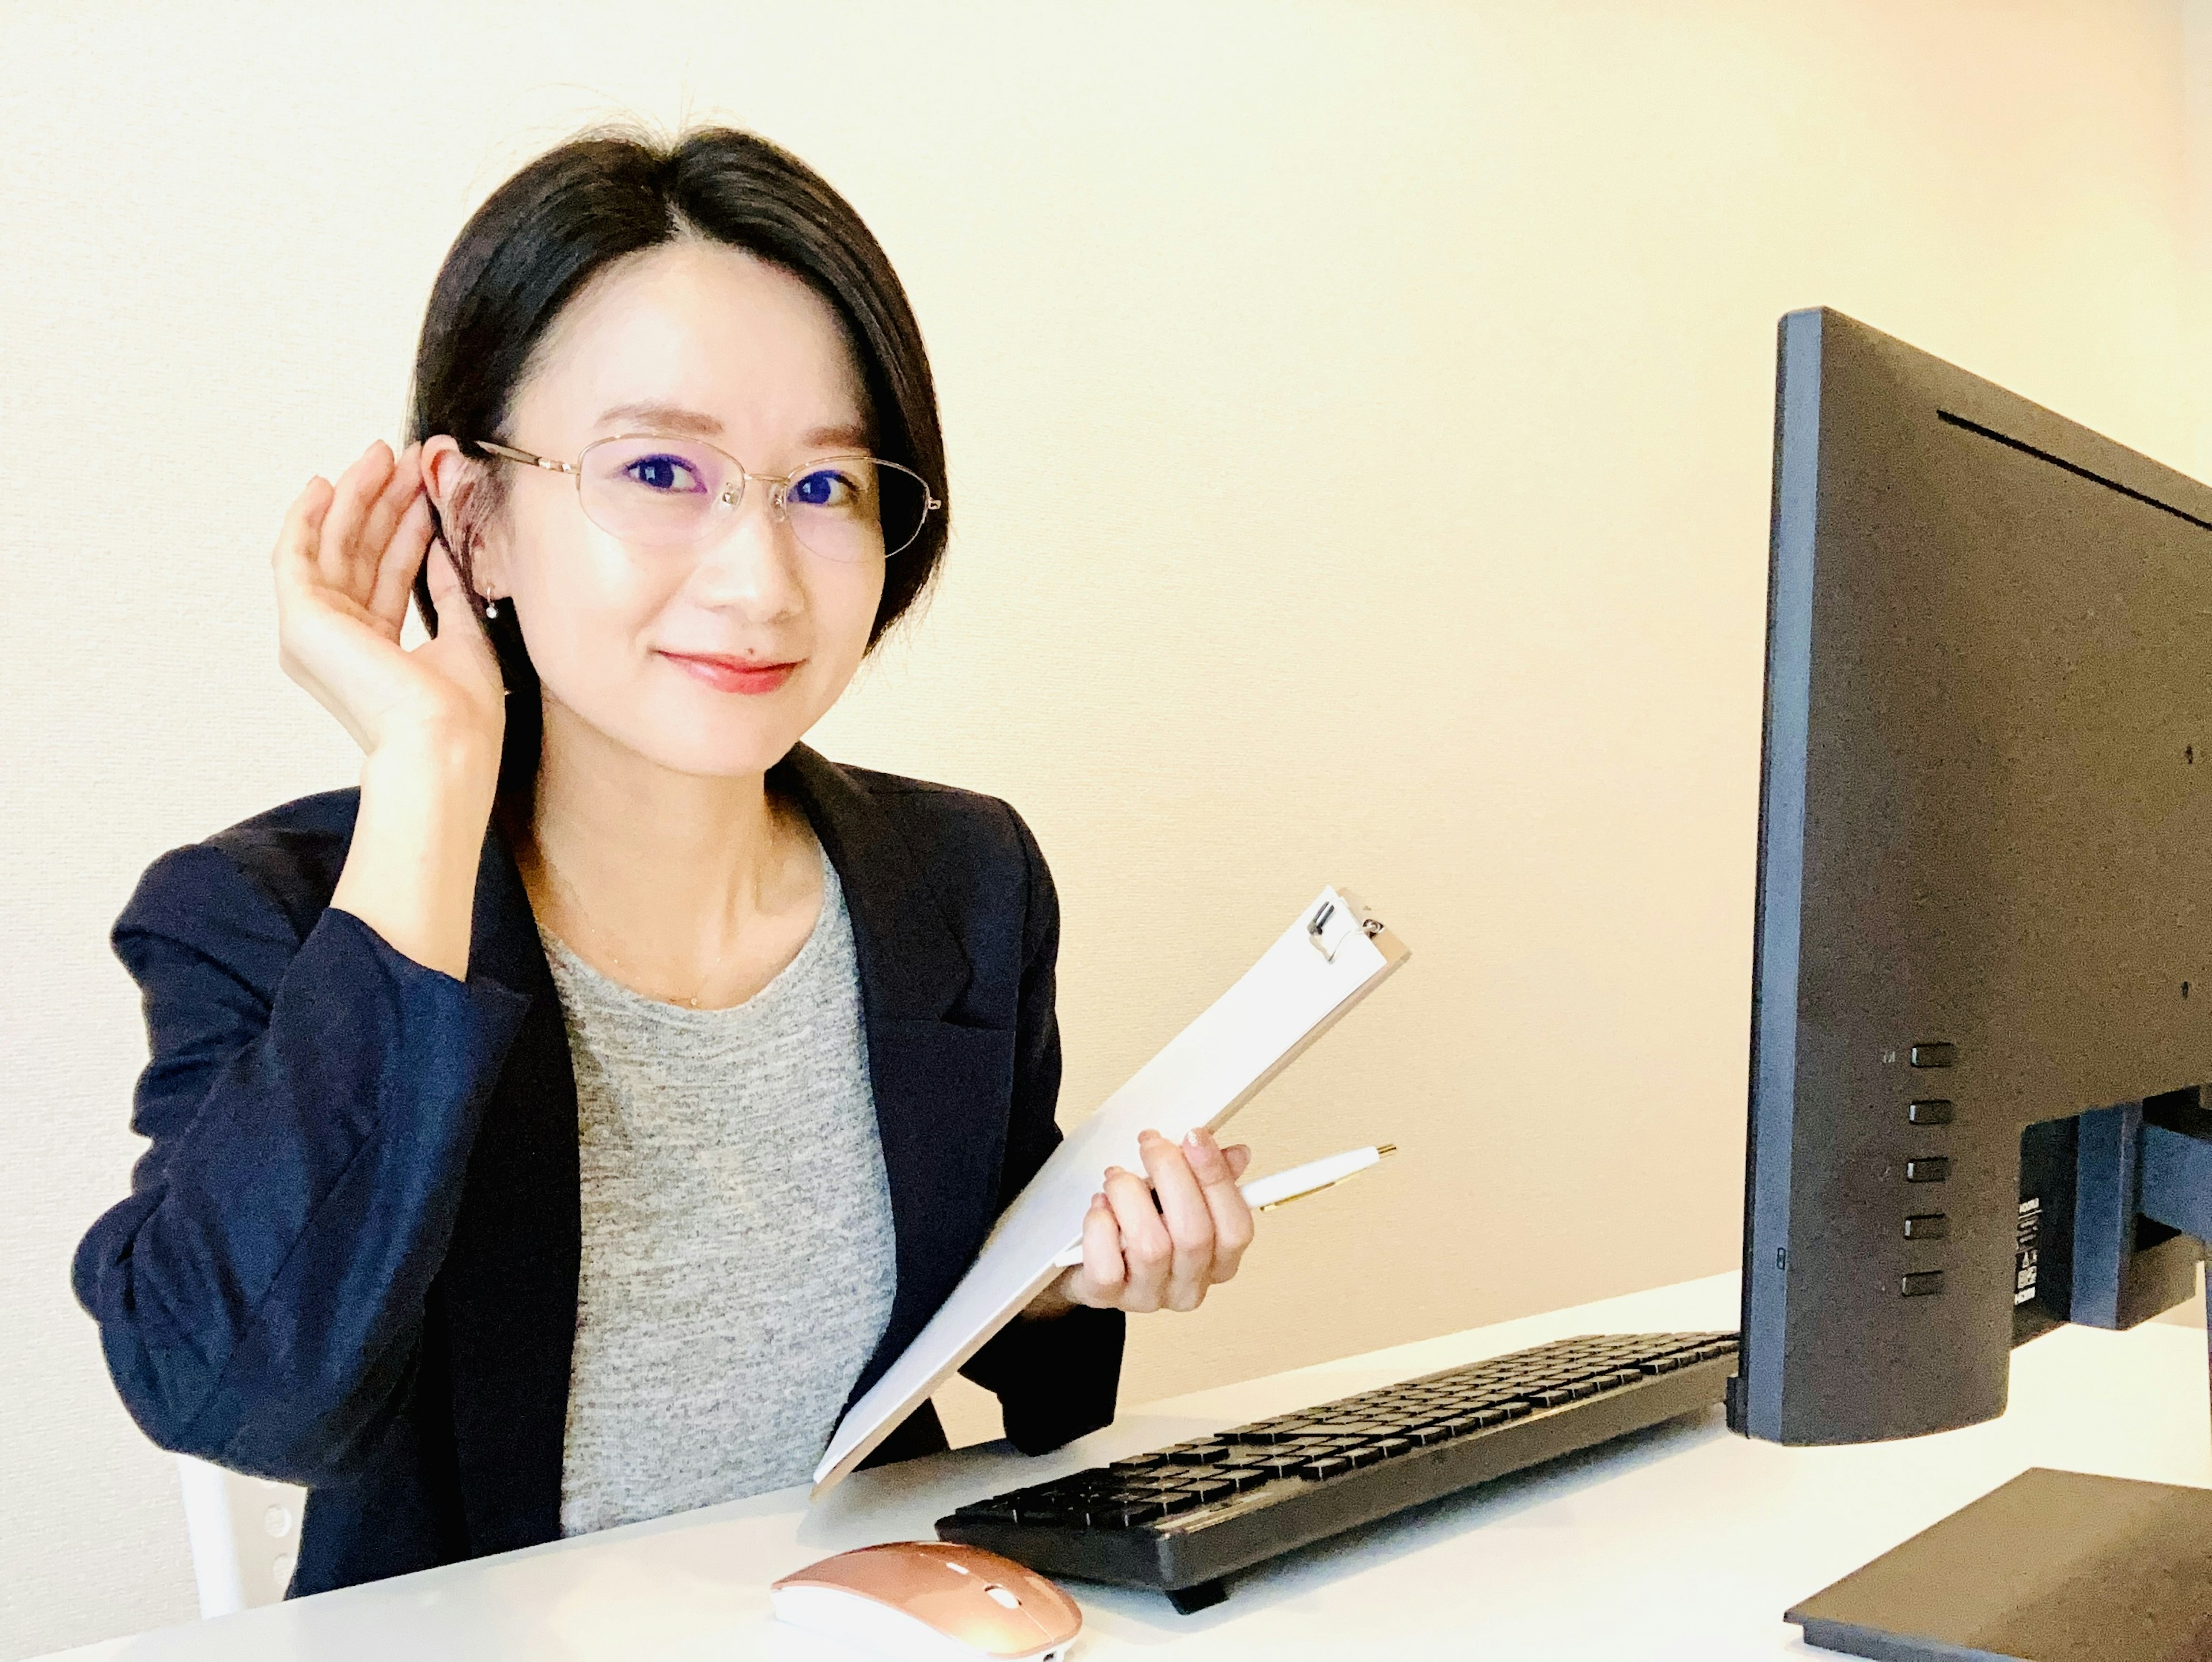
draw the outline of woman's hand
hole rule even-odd
[[[378,440],[331,484],[317,475],[289,507],[272,557],[279,619],[280,661],[286,673],[331,711],[368,753],[374,755],[396,738],[488,758],[495,768],[504,723],[504,690],[496,658],[441,544],[432,558],[430,587],[441,627],[437,636],[408,651],[398,645],[411,585],[433,539],[429,499],[422,487],[419,445],[397,457]]]
[[[1253,1235],[1252,1215],[1237,1184],[1250,1160],[1249,1148],[1239,1144],[1223,1150],[1206,1129],[1194,1130],[1180,1148],[1149,1129],[1139,1135],[1144,1177],[1112,1166],[1084,1221],[1084,1263],[1067,1270],[1029,1306],[1030,1315],[1053,1315],[1077,1305],[1137,1312],[1198,1308],[1210,1287],[1232,1279]]]

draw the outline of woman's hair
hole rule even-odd
[[[432,291],[421,332],[410,399],[409,440],[449,434],[469,457],[485,460],[480,440],[506,441],[505,423],[539,344],[566,305],[598,274],[621,259],[685,237],[744,249],[798,277],[829,303],[839,319],[862,374],[873,454],[919,472],[941,501],[949,499],[939,415],[921,331],[887,256],[849,204],[802,161],[766,140],[733,129],[708,126],[665,143],[624,131],[588,132],[538,157],[500,186],[469,220],[447,255]],[[542,737],[539,682],[510,604],[485,624],[509,692],[498,794],[510,807],[531,801]],[[915,603],[944,556],[950,509],[931,513],[916,540],[889,562],[869,646]],[[483,603],[474,587],[473,556],[483,527],[505,506],[505,468],[483,468],[453,503],[453,527],[438,526],[480,618]],[[438,628],[425,563],[413,591],[427,629]]]

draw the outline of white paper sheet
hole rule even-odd
[[[1082,1219],[1108,1166],[1141,1171],[1137,1138],[1148,1127],[1173,1140],[1200,1126],[1217,1128],[1408,955],[1388,930],[1371,936],[1357,925],[1364,914],[1355,899],[1326,888],[1241,978],[1115,1092],[1064,1141],[1002,1216],[966,1275],[905,1352],[842,1419],[816,1470],[814,1495],[823,1495],[1060,1273],[1052,1260],[1080,1236]]]

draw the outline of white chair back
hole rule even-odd
[[[294,1569],[306,1490],[234,1472],[181,1454],[178,1459],[188,1538],[203,1618],[281,1601]]]

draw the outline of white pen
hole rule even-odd
[[[1261,1212],[1325,1189],[1375,1165],[1395,1151],[1395,1144],[1384,1144],[1340,1153],[1266,1178],[1239,1184],[1239,1192],[1254,1212]],[[1083,1249],[1079,1241],[1054,1259],[1054,1268],[1075,1267],[1083,1261]]]

